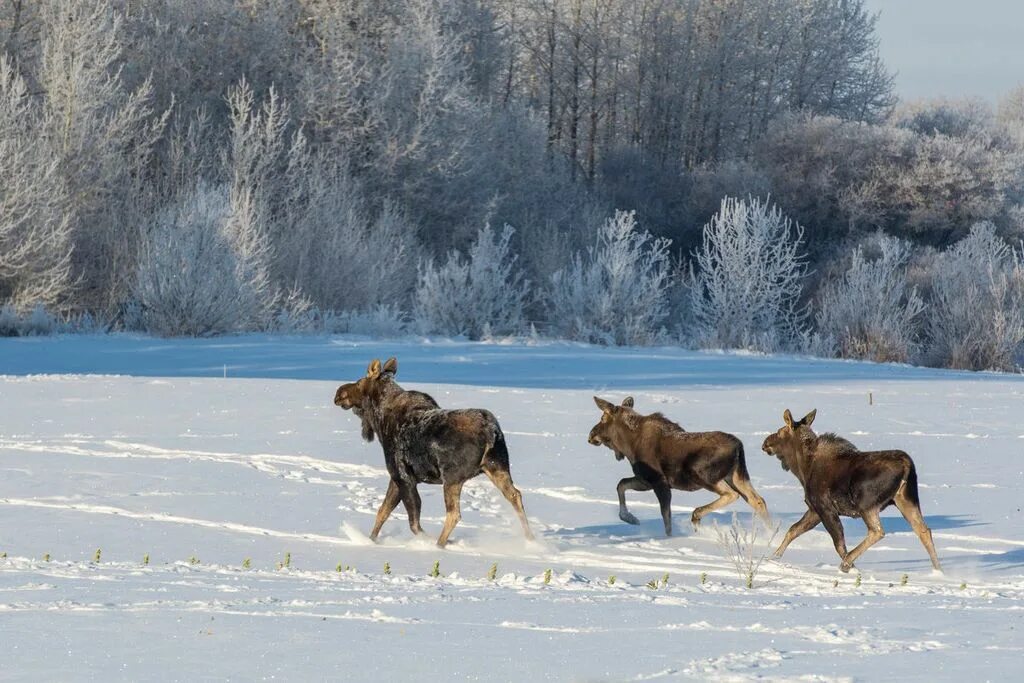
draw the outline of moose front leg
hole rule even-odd
[[[639,520],[626,508],[625,493],[627,490],[638,491],[646,491],[651,490],[652,486],[645,480],[639,477],[635,476],[629,478],[625,478],[620,481],[617,486],[617,490],[619,502],[619,516],[621,520],[627,523],[635,525],[639,524]]]
[[[399,487],[395,480],[391,479],[389,483],[385,496],[378,510],[374,526],[370,535],[370,540],[376,540],[380,532],[383,525],[392,513],[400,500]]]
[[[829,512],[821,511],[819,515],[823,524],[833,540],[834,546],[840,557],[843,561],[840,566],[841,571],[848,572],[851,566],[846,563],[847,554],[848,555],[842,523],[838,514],[830,511]]]
[[[400,496],[407,513],[410,529],[416,536],[424,533],[420,523],[421,498],[418,493],[415,482],[405,481],[400,481],[398,485]]]
[[[653,486],[654,490],[659,502],[666,535],[672,537],[671,506],[671,489],[667,484],[661,483]]]
[[[808,509],[801,519],[791,526],[780,545],[772,556],[779,559],[783,554],[791,542],[801,535],[812,529],[820,523],[820,517],[814,510]]]

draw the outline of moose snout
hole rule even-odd
[[[591,445],[600,446],[603,444],[601,437],[592,430],[588,437],[588,441]]]
[[[762,444],[762,450],[769,455],[773,455],[773,446],[770,442],[770,437],[766,438]]]
[[[348,399],[347,394],[343,388],[339,388],[336,392],[334,399],[334,404],[345,409],[351,408],[351,404]]]

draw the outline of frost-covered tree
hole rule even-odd
[[[911,251],[909,243],[878,232],[869,242],[854,249],[849,267],[838,280],[826,284],[818,302],[817,331],[837,356],[885,362],[908,362],[916,356],[920,317],[925,307],[915,288],[908,285],[906,267]]]
[[[6,56],[0,55],[0,198],[0,303],[9,302],[13,310],[25,310],[35,304],[51,305],[60,302],[70,287],[72,239],[68,193],[57,162],[40,142],[43,135],[39,108],[31,99],[24,79],[15,72],[14,66]]]
[[[668,240],[654,237],[637,226],[634,212],[618,211],[600,226],[595,244],[584,254],[576,253],[568,266],[554,273],[548,295],[548,313],[551,328],[560,336],[587,342],[615,345],[656,343],[665,337],[664,327],[669,314],[669,291],[672,284]]]
[[[460,252],[451,252],[443,267],[428,261],[421,266],[415,297],[414,319],[421,332],[464,335],[472,339],[523,332],[526,325],[524,311],[529,295],[529,285],[509,244],[515,231],[508,225],[497,235],[488,224],[480,230],[465,259]]]
[[[927,352],[929,362],[937,366],[976,370],[1010,370],[1016,366],[1024,339],[1024,252],[1012,249],[997,235],[993,224],[981,223],[972,228],[969,235],[954,245],[936,260],[932,277],[932,294],[926,323],[930,345]]]
[[[132,288],[133,300],[129,313],[129,324],[154,334],[165,336],[203,336],[256,329],[266,326],[265,281],[260,264],[249,261],[250,255],[237,239],[237,228],[230,188],[199,183],[193,191],[182,194],[178,200],[158,212],[144,229],[135,281]]]
[[[129,49],[122,16],[110,0],[45,0],[40,7],[41,43],[37,79],[41,93],[43,134],[38,141],[56,161],[72,200],[69,212],[74,236],[73,269],[83,301],[93,307],[110,309],[125,292],[138,236],[125,228],[137,204],[145,200],[147,171],[152,149],[160,137],[167,118],[155,115],[151,103],[151,86],[147,80],[133,89],[123,78],[122,67]]]
[[[704,228],[702,245],[695,254],[696,269],[691,276],[691,307],[694,319],[693,338],[703,347],[742,348],[770,351],[790,347],[803,329],[808,311],[799,304],[808,265],[799,250],[803,229],[784,216],[779,208],[757,198],[741,199],[726,197],[722,202],[720,210]]]

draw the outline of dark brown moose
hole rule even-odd
[[[808,511],[787,532],[775,555],[779,558],[794,539],[822,523],[832,538],[836,551],[842,559],[840,569],[846,573],[864,552],[884,536],[879,513],[889,505],[895,505],[913,529],[926,549],[936,570],[941,569],[932,540],[932,535],[921,513],[916,468],[909,454],[899,450],[861,452],[847,440],[830,433],[817,435],[810,429],[817,413],[814,409],[801,420],[794,421],[788,408],[783,414],[784,426],[766,438],[761,448],[767,453],[778,457],[784,470],[791,471],[802,484]],[[851,551],[847,551],[840,516],[862,518],[868,530],[866,538]]]
[[[653,489],[659,502],[666,534],[671,536],[671,490],[695,491],[703,488],[719,495],[717,499],[694,510],[691,519],[694,526],[709,512],[730,504],[741,496],[761,517],[767,517],[767,509],[764,501],[751,484],[746,467],[742,442],[733,435],[722,432],[688,432],[659,413],[643,416],[633,410],[634,400],[628,396],[619,407],[595,396],[594,400],[602,412],[601,420],[590,431],[589,444],[611,448],[618,459],[628,459],[635,476],[622,479],[617,486],[620,519],[631,524],[638,524],[637,518],[626,509],[625,490],[646,491]]]
[[[483,409],[444,410],[426,393],[404,390],[396,383],[397,359],[391,358],[382,366],[379,360],[372,360],[365,377],[339,387],[333,403],[347,410],[351,409],[361,420],[363,437],[369,442],[378,437],[383,449],[390,482],[370,536],[376,540],[383,525],[400,501],[405,505],[411,530],[417,535],[423,533],[420,523],[421,499],[416,488],[419,483],[442,484],[446,510],[445,524],[437,542],[443,548],[460,518],[460,494],[465,482],[481,473],[485,473],[515,509],[527,538],[533,538],[525,512],[520,491],[513,485],[509,467],[509,457],[503,433],[494,415]]]

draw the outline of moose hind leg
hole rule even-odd
[[[653,487],[646,481],[639,477],[630,477],[624,478],[617,484],[617,491],[619,502],[619,516],[622,521],[634,525],[639,524],[639,520],[626,508],[625,493],[627,490],[638,491],[648,491]]]
[[[925,521],[918,504],[907,496],[902,487],[894,497],[894,504],[911,526],[928,553],[934,569],[942,571],[934,545],[931,531]]]
[[[702,518],[708,513],[726,506],[732,503],[739,498],[739,494],[723,481],[714,485],[711,490],[719,494],[719,498],[706,505],[698,507],[693,511],[691,518],[691,522],[695,528],[699,526]]]
[[[529,540],[533,540],[534,536],[530,528],[523,503],[521,493],[514,485],[509,471],[503,467],[488,466],[488,462],[484,467],[484,471],[487,476],[513,507],[522,526],[525,537]]]
[[[821,522],[819,515],[813,509],[808,509],[804,516],[790,527],[781,543],[772,556],[778,558],[782,556],[791,542],[801,535],[812,529]]]
[[[761,518],[767,521],[769,517],[766,504],[764,500],[756,491],[753,487],[749,479],[738,471],[734,471],[731,480],[731,485],[755,511]]]
[[[862,512],[862,518],[868,530],[867,536],[851,551],[847,554],[839,568],[844,572],[848,572],[853,567],[853,563],[870,547],[883,538],[885,534],[880,519],[880,509],[873,509]]]
[[[437,545],[443,548],[447,543],[450,535],[458,522],[461,518],[460,501],[461,492],[464,482],[457,482],[453,483],[445,483],[443,490],[444,499],[446,510],[446,517],[444,526],[442,532],[437,541]]]
[[[397,483],[392,478],[389,483],[385,496],[378,510],[373,528],[369,538],[376,541],[382,527],[394,510],[400,501],[399,488]]]

